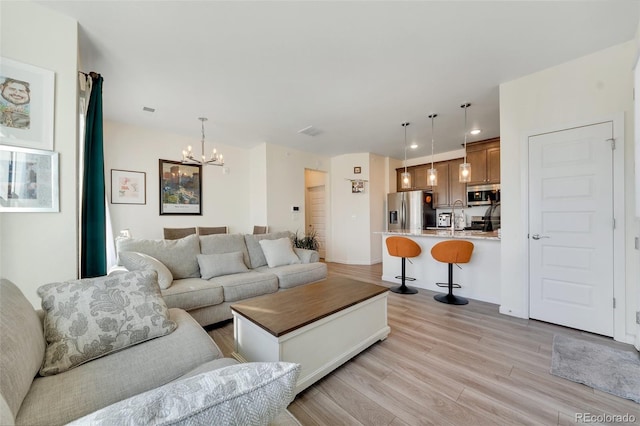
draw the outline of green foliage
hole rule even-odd
[[[295,247],[304,249],[315,250],[319,250],[319,243],[317,239],[317,234],[315,230],[311,229],[306,231],[303,237],[298,236],[298,231],[291,237]]]

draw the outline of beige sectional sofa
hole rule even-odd
[[[199,324],[204,326],[232,318],[230,306],[238,301],[322,280],[327,276],[327,265],[321,262],[316,251],[295,248],[285,242],[292,234],[287,231],[259,235],[245,234],[220,234],[201,236],[193,235],[177,240],[159,240],[121,239],[116,242],[120,266],[109,273],[117,273],[123,269],[132,270],[150,268],[158,269],[162,294],[169,308],[180,308],[186,310]],[[147,255],[143,259],[138,254]]]
[[[100,348],[107,352],[51,375],[40,375],[48,362],[57,362],[59,357],[50,357],[51,335],[47,330],[62,317],[77,318],[70,330],[66,325],[60,330],[79,337],[77,320],[83,316],[91,321],[103,315],[112,316],[106,319],[112,322],[123,317],[105,305],[105,292],[101,297],[103,308],[100,313],[94,304],[83,303],[73,307],[74,297],[50,306],[48,311],[36,311],[16,286],[8,280],[0,280],[0,425],[59,425],[74,421],[82,425],[131,424],[257,424],[300,425],[285,408],[293,400],[298,367],[294,364],[280,363],[258,363],[238,364],[235,360],[223,357],[217,345],[196,321],[182,309],[166,309],[162,302],[155,281],[135,297],[154,297],[152,286],[156,286],[153,311],[166,313],[166,320],[162,325],[171,325],[169,334],[137,342],[121,349]],[[154,274],[148,271],[139,271],[102,281],[102,287],[126,296],[118,300],[128,302],[133,300],[134,293],[127,293],[127,285],[141,280],[139,274]],[[140,316],[150,314],[138,305],[125,320],[136,322]],[[107,322],[102,318],[100,340],[106,344]],[[84,287],[87,280],[71,282],[75,288]],[[62,294],[57,287],[54,295]]]

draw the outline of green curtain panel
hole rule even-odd
[[[106,249],[106,225],[103,132],[102,84],[104,79],[98,74],[90,73],[93,82],[85,124],[82,208],[81,239],[81,277],[86,278],[106,275],[107,262]]]

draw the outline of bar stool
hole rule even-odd
[[[390,256],[397,257],[401,257],[402,272],[401,276],[394,277],[402,280],[400,286],[392,287],[390,290],[395,293],[404,294],[415,294],[419,292],[416,288],[405,286],[405,280],[414,281],[416,278],[406,277],[405,273],[406,269],[406,259],[416,257],[421,254],[421,249],[419,245],[409,238],[396,236],[391,236],[386,239],[387,248]]]
[[[472,254],[474,246],[471,242],[463,240],[448,240],[437,243],[431,248],[431,254],[435,260],[444,263],[448,263],[448,283],[435,283],[440,287],[448,287],[448,294],[436,294],[433,299],[443,303],[458,305],[464,305],[469,303],[467,299],[459,296],[454,296],[452,292],[453,287],[458,288],[462,286],[453,283],[453,264],[468,263]]]

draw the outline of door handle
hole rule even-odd
[[[537,240],[544,238],[549,238],[551,237],[547,236],[536,234],[531,235],[532,239]]]

